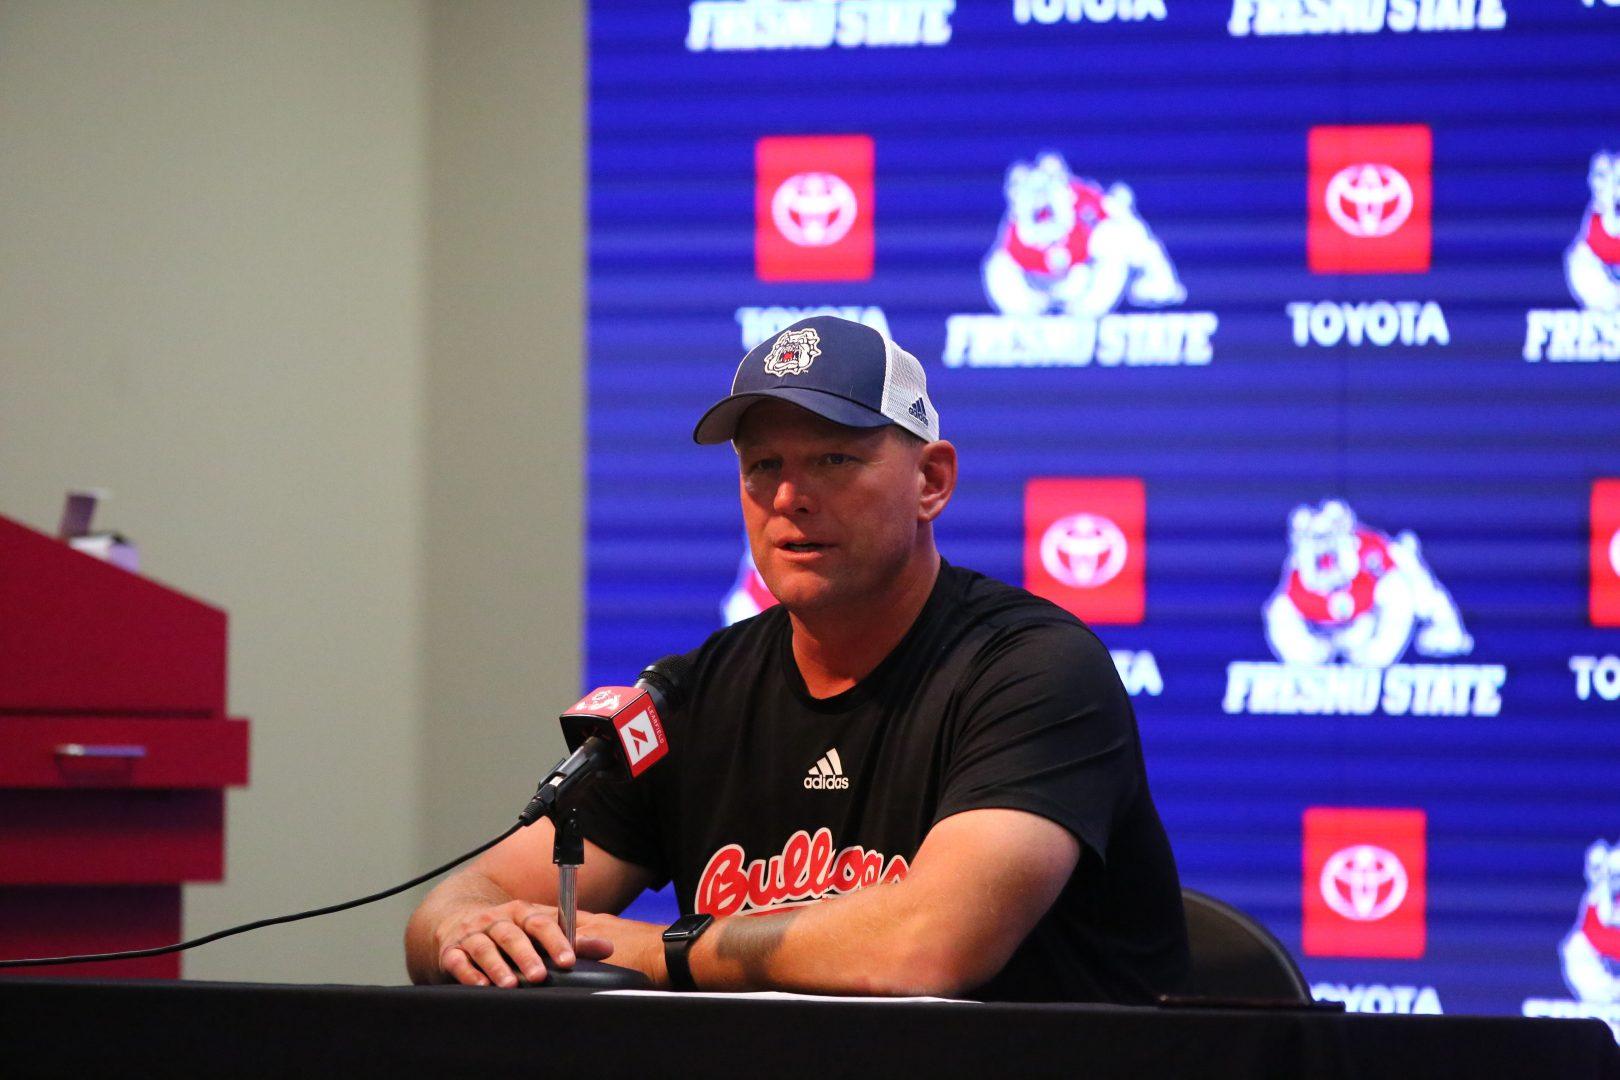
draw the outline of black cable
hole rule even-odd
[[[388,898],[427,881],[480,854],[501,842],[528,823],[519,821],[501,835],[470,851],[432,870],[395,887],[366,897],[304,912],[265,919],[216,932],[199,938],[161,947],[106,953],[43,958],[0,960],[0,969],[57,965],[71,963],[87,963],[153,957],[181,951],[260,928],[307,919],[346,910]]]

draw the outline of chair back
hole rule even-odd
[[[1309,1005],[1313,1000],[1308,983],[1289,952],[1269,930],[1240,910],[1213,897],[1188,888],[1182,891],[1189,933],[1190,970],[1178,997],[1287,1002]]]

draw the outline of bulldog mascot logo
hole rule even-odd
[[[1620,1002],[1620,912],[1616,908],[1616,889],[1620,887],[1620,845],[1611,847],[1599,839],[1587,849],[1585,869],[1587,888],[1575,925],[1560,946],[1565,980],[1573,995],[1581,1001],[1606,1004]]]
[[[1033,162],[1018,162],[1010,167],[1005,180],[1006,211],[995,244],[983,262],[984,283],[990,300],[1003,315],[1062,314],[1094,318],[1114,310],[1124,299],[1141,308],[1180,304],[1187,296],[1163,247],[1135,211],[1133,193],[1127,185],[1117,182],[1105,191],[1095,182],[1075,177],[1062,155],[1046,151]]]
[[[1310,664],[1344,662],[1361,667],[1385,668],[1399,660],[1411,643],[1424,656],[1454,656],[1470,653],[1473,643],[1462,624],[1456,605],[1422,560],[1416,536],[1406,531],[1394,538],[1359,523],[1351,509],[1343,501],[1329,500],[1317,507],[1299,506],[1291,513],[1289,553],[1281,583],[1264,608],[1266,636],[1277,657],[1287,663]]]
[[[1620,154],[1601,151],[1593,155],[1588,178],[1592,198],[1583,226],[1565,257],[1566,273],[1570,289],[1576,300],[1589,310],[1606,312],[1620,310]]]

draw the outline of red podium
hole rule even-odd
[[[225,612],[90,556],[0,516],[0,959],[146,948],[180,940],[181,882],[222,880],[225,788],[247,783],[248,720],[226,717],[227,619]],[[179,978],[180,957],[174,954],[145,960],[21,969],[5,975]]]

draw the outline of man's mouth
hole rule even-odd
[[[790,542],[781,545],[785,550],[802,553],[822,550],[829,546],[824,544],[811,542]]]

